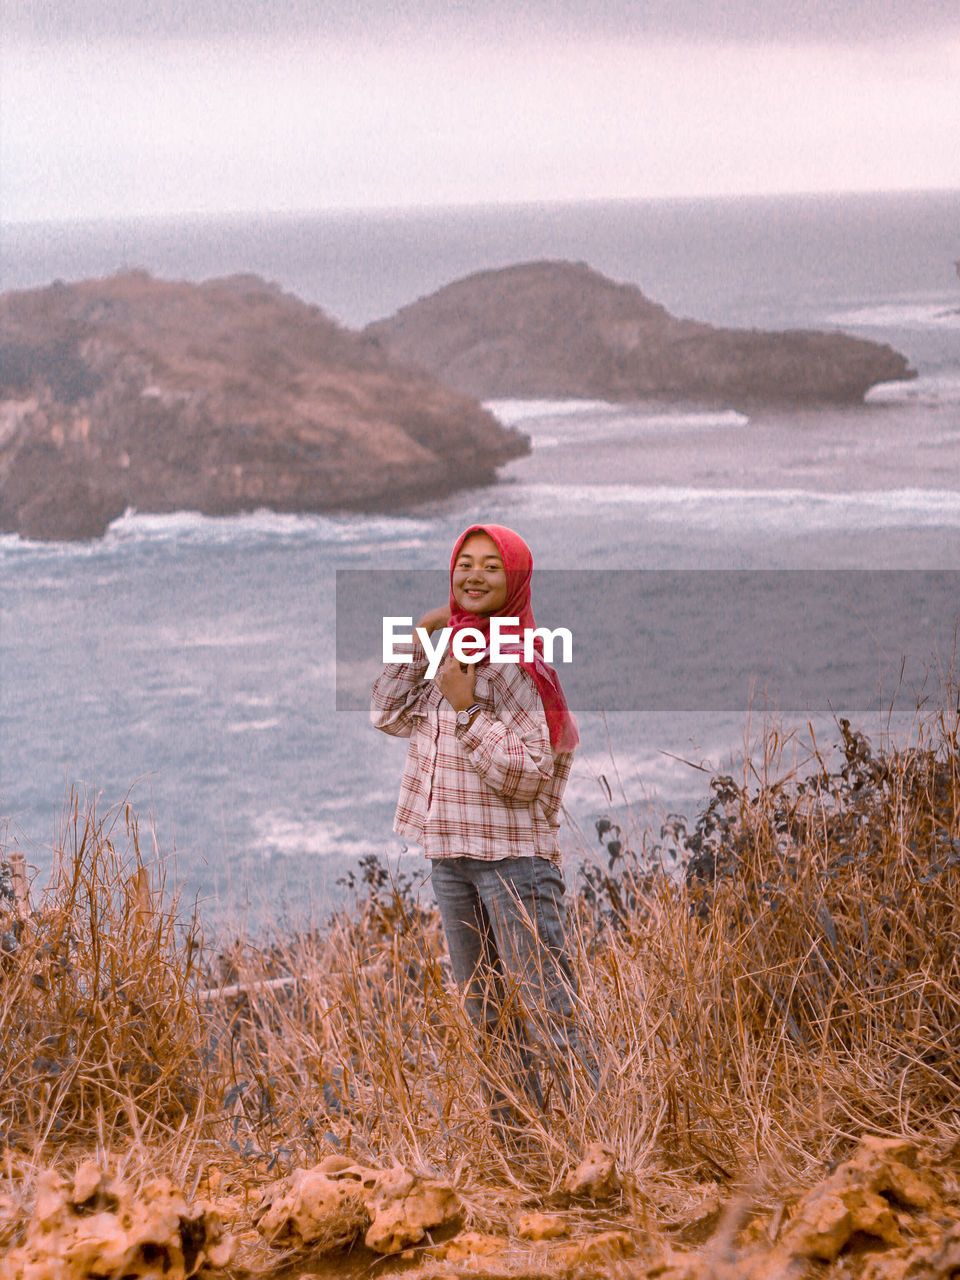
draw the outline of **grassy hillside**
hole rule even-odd
[[[876,747],[841,720],[830,764],[812,750],[806,767],[791,775],[777,771],[784,743],[772,729],[742,779],[716,778],[711,802],[693,827],[634,833],[616,814],[598,825],[600,858],[578,886],[571,923],[585,1043],[592,1047],[600,1085],[572,1063],[573,1095],[536,1110],[489,1044],[478,1043],[449,982],[437,913],[375,861],[362,868],[355,909],[319,929],[263,944],[241,939],[217,953],[204,945],[198,924],[142,858],[136,818],[129,810],[70,812],[55,882],[29,904],[18,903],[8,847],[0,874],[0,1124],[5,1135],[0,1243],[20,1242],[42,1168],[72,1169],[88,1155],[140,1186],[162,1172],[192,1197],[220,1195],[247,1251],[244,1265],[264,1269],[273,1255],[251,1225],[257,1190],[283,1174],[335,1155],[380,1169],[395,1163],[445,1179],[464,1200],[466,1225],[516,1243],[515,1214],[530,1204],[567,1211],[575,1237],[619,1226],[636,1242],[632,1275],[674,1274],[648,1269],[685,1251],[721,1276],[714,1247],[776,1251],[804,1210],[800,1195],[852,1154],[864,1133],[905,1140],[896,1151],[915,1149],[936,1201],[905,1207],[886,1191],[902,1240],[854,1231],[828,1274],[857,1275],[875,1251],[941,1246],[960,1205],[960,751],[955,700],[920,726],[909,748]],[[578,1206],[563,1189],[569,1170],[594,1142],[607,1145],[618,1168],[615,1196]],[[517,1119],[515,1133],[497,1129],[484,1100],[493,1089],[509,1096]]]

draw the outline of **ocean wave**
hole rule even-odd
[[[420,548],[433,530],[432,522],[417,517],[353,514],[337,516],[303,513],[281,513],[266,509],[228,516],[208,516],[193,510],[159,514],[139,512],[131,508],[111,523],[102,538],[73,542],[41,541],[22,538],[16,534],[0,534],[0,561],[24,557],[55,560],[109,557],[140,546],[195,547],[314,544],[334,546],[356,553],[388,542],[393,550]]]
[[[595,518],[603,509],[636,507],[651,520],[679,521],[705,528],[728,528],[734,525],[791,532],[803,530],[960,527],[960,491],[913,488],[835,492],[797,489],[706,489],[677,486],[656,487],[628,484],[587,484],[559,486],[535,483],[511,486],[511,504],[526,508],[530,516],[555,514],[559,501],[567,513]]]
[[[646,413],[626,412],[614,418],[601,419],[590,432],[582,432],[577,438],[578,444],[587,436],[592,443],[597,443],[636,438],[647,433],[675,433],[748,427],[750,420],[748,416],[735,410],[715,411],[698,411]],[[535,446],[540,446],[540,439],[534,433],[533,437]]]
[[[324,799],[319,799],[314,802],[314,807],[321,813],[350,811],[357,814],[359,807],[358,794],[352,792],[344,794],[336,794]],[[365,783],[362,792],[362,802],[364,806],[385,805],[391,808],[396,804],[397,793],[395,785],[376,787]]]
[[[555,400],[494,399],[484,402],[483,407],[495,416],[503,425],[512,426],[530,421],[562,417],[594,416],[598,414],[615,413],[623,409],[622,404],[599,400],[579,399],[565,399]]]
[[[960,305],[945,301],[920,303],[892,302],[870,305],[828,316],[828,322],[846,327],[918,330],[935,329],[960,329]]]
[[[101,553],[102,544],[100,540],[85,542],[65,542],[29,539],[14,533],[0,534],[0,562],[29,558],[32,562],[43,561],[61,561],[65,558],[86,559]]]
[[[645,432],[705,430],[742,427],[749,424],[749,417],[733,409],[717,410],[664,409],[660,407],[645,410],[641,406],[592,401],[493,401],[486,405],[506,425],[516,425],[522,421],[536,448],[554,447],[566,443],[595,442],[633,437]],[[537,429],[540,423],[546,429],[542,432]]]
[[[276,697],[272,694],[258,694],[246,692],[239,692],[233,696],[233,706],[240,707],[262,709],[273,709],[276,705]]]
[[[270,719],[228,722],[225,727],[226,732],[233,734],[252,732],[262,732],[276,729],[281,726],[281,721],[277,718]]]
[[[365,541],[380,541],[400,535],[426,535],[431,531],[428,522],[408,517],[357,515],[331,516],[307,513],[284,513],[262,508],[252,512],[225,516],[210,516],[194,511],[178,511],[164,514],[142,513],[130,509],[110,524],[105,537],[105,542],[152,541],[173,541],[194,545],[212,545],[272,541],[281,543],[316,542],[345,546]]]
[[[699,429],[741,427],[748,425],[750,421],[748,416],[738,411],[730,409],[717,411],[698,411],[652,414],[630,415],[630,423],[640,429]]]
[[[634,754],[628,749],[618,749],[616,762],[598,752],[591,758],[577,759],[565,792],[565,806],[569,811],[581,814],[619,809],[623,805],[640,809],[657,802],[664,795],[669,795],[672,801],[681,796],[698,796],[706,790],[702,777],[687,765],[667,755]],[[611,788],[612,800],[608,797],[601,778],[605,779]]]
[[[893,381],[876,384],[868,390],[864,398],[866,403],[874,404],[915,405],[925,407],[960,404],[960,378],[943,375],[930,375],[907,381]]]
[[[382,853],[383,841],[372,839],[340,824],[322,819],[295,819],[284,813],[270,812],[260,816],[255,822],[256,838],[254,843],[265,860],[276,857],[296,857],[305,855],[342,859]]]

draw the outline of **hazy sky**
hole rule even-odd
[[[330,208],[795,191],[960,187],[960,0],[474,0],[107,0],[0,0],[0,216],[7,220],[242,210],[304,211]]]

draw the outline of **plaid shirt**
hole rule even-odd
[[[553,754],[541,700],[533,680],[516,664],[478,666],[474,700],[481,708],[467,729],[456,728],[456,713],[426,673],[427,658],[420,644],[414,641],[411,662],[388,664],[372,689],[371,722],[376,728],[395,736],[411,738],[393,829],[422,846],[428,858],[463,856],[492,860],[514,856],[545,856],[555,861],[561,857],[557,837],[562,794],[573,761],[573,752]]]

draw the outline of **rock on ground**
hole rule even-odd
[[[127,1184],[104,1173],[93,1161],[82,1164],[71,1185],[52,1169],[39,1178],[36,1206],[27,1226],[25,1243],[0,1260],[0,1280],[84,1280],[88,1277],[148,1277],[166,1280],[187,1280],[205,1269],[226,1267],[232,1256],[235,1242],[223,1232],[217,1213],[201,1203],[188,1207],[181,1193],[166,1179],[159,1179],[134,1193]]]
[[[568,1173],[563,1184],[565,1193],[573,1199],[585,1198],[594,1201],[609,1200],[621,1190],[621,1180],[616,1165],[614,1153],[603,1143],[595,1143],[588,1147],[580,1164]]]
[[[805,1196],[782,1238],[782,1245],[791,1255],[828,1262],[833,1261],[858,1232],[888,1245],[900,1245],[903,1241],[895,1210],[899,1206],[908,1209],[931,1209],[937,1201],[936,1190],[915,1171],[916,1150],[909,1143],[896,1139],[865,1137],[853,1157],[838,1166],[834,1173]]]
[[[319,1252],[329,1252],[349,1245],[362,1234],[367,1247],[381,1254],[395,1254],[423,1240],[428,1231],[449,1227],[459,1221],[463,1208],[453,1187],[441,1180],[424,1177],[402,1168],[379,1170],[347,1162],[341,1157],[330,1157],[312,1170],[298,1169],[266,1191],[255,1218],[259,1231],[270,1243],[282,1246],[310,1247]]]

